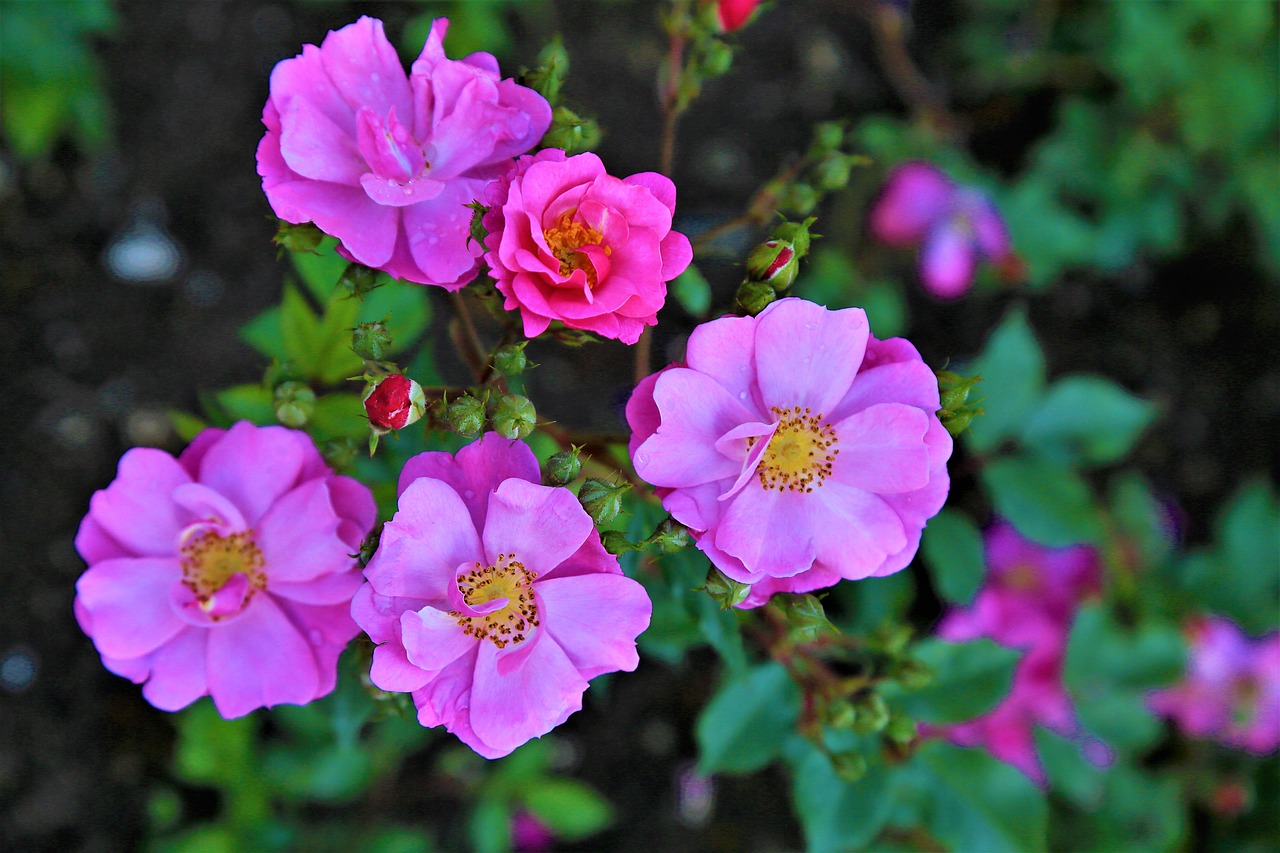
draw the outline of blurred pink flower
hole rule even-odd
[[[501,78],[495,58],[480,52],[459,60],[447,59],[442,48],[448,21],[437,18],[421,54],[407,76],[379,20],[363,16],[356,22],[328,35],[319,48],[306,44],[300,56],[280,62],[271,73],[270,96],[261,119],[268,129],[256,154],[266,196],[277,216],[292,223],[311,222],[340,241],[341,255],[405,280],[457,290],[476,276],[480,248],[468,245],[471,214],[465,205],[483,196],[487,184],[503,174],[509,160],[535,145],[550,125],[549,103],[533,90]]]
[[[518,853],[546,853],[554,848],[556,837],[549,827],[530,812],[524,809],[519,809],[512,815],[510,828],[512,848]]]
[[[1148,698],[1148,705],[1153,711],[1172,718],[1184,732],[1192,737],[1215,739],[1227,745],[1263,755],[1280,747],[1280,634],[1274,633],[1258,641],[1251,641],[1230,621],[1217,617],[1202,617],[1191,622],[1186,631],[1190,647],[1187,672],[1182,682],[1174,687],[1154,692]]]
[[[538,463],[527,445],[489,433],[457,453],[425,452],[407,462],[399,481],[399,510],[385,526],[377,552],[365,570],[367,581],[353,600],[352,615],[376,644],[370,679],[385,691],[411,692],[423,726],[443,725],[485,758],[498,758],[553,729],[579,708],[589,680],[602,673],[634,669],[638,662],[634,638],[648,626],[652,606],[641,585],[622,575],[617,559],[605,551],[592,521],[569,490],[540,486]]]
[[[1012,257],[1009,237],[1004,221],[989,198],[977,189],[957,185],[941,170],[925,162],[911,161],[897,166],[887,177],[885,185],[871,211],[871,229],[878,239],[890,246],[901,248],[921,245],[920,273],[927,291],[941,298],[956,298],[969,291],[979,259],[1001,265]]]
[[[986,532],[985,549],[988,572],[986,582],[969,608],[951,610],[938,627],[938,636],[957,643],[988,637],[1005,646],[1027,650],[1017,666],[1010,692],[995,709],[981,717],[937,730],[958,745],[985,747],[992,755],[1016,767],[1042,786],[1045,776],[1035,749],[1034,726],[1041,726],[1079,741],[1090,760],[1109,760],[1105,746],[1081,734],[1062,676],[1068,636],[1080,601],[1100,590],[1100,564],[1096,552],[1089,547],[1047,548],[1026,540],[1010,525],[1000,521]]]
[[[716,0],[717,10],[717,15],[721,28],[726,32],[732,32],[742,27],[750,18],[761,0]]]
[[[756,317],[727,317],[701,325],[690,335],[685,366],[672,366],[640,382],[627,405],[631,454],[638,474],[657,488],[668,511],[691,531],[700,549],[729,577],[754,586],[743,607],[759,606],[775,592],[805,592],[848,579],[887,575],[905,567],[916,552],[924,523],[941,508],[950,487],[945,464],[952,451],[952,440],[935,415],[939,402],[937,379],[912,345],[903,339],[875,340],[861,308],[832,311],[794,297],[777,301]]]
[[[264,705],[308,703],[334,689],[338,654],[359,631],[350,614],[350,601],[362,582],[354,554],[376,519],[370,490],[353,480],[334,475],[304,432],[240,423],[228,430],[206,429],[176,459],[159,449],[135,448],[123,455],[115,481],[94,495],[76,538],[76,547],[90,567],[78,580],[75,614],[111,671],[142,684],[145,698],[161,710],[177,710],[208,694],[223,717],[238,717]]]
[[[567,158],[562,150],[549,149],[521,158],[504,179],[492,187],[486,202],[491,208],[483,223],[487,231],[485,259],[508,310],[520,308],[525,335],[532,338],[546,330],[552,320],[629,344],[635,343],[646,325],[653,325],[666,297],[666,282],[682,273],[693,258],[689,239],[671,229],[677,190],[669,179],[652,171],[620,179],[607,174],[599,158],[590,152]]]

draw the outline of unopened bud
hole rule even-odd
[[[770,604],[783,614],[790,628],[789,636],[796,642],[809,642],[824,634],[839,633],[837,628],[828,620],[821,602],[816,596],[809,594],[783,594],[772,597]]]
[[[392,344],[392,336],[383,322],[360,322],[352,332],[352,349],[356,355],[365,360],[380,361],[389,355]]]
[[[780,202],[779,207],[800,215],[809,215],[817,205],[820,199],[819,193],[810,185],[800,182],[792,182],[787,187]]]
[[[620,513],[622,504],[622,495],[632,487],[627,483],[616,485],[600,478],[588,478],[581,487],[578,497],[581,504],[596,524],[610,523]]]
[[[568,450],[555,453],[548,459],[543,479],[545,484],[551,486],[566,486],[577,478],[581,470],[581,463],[579,456],[581,448],[575,446]]]
[[[447,403],[445,410],[445,419],[448,425],[456,432],[464,436],[471,436],[479,433],[483,430],[486,420],[484,403],[478,398],[468,395],[463,395]]]
[[[768,283],[777,291],[786,290],[795,280],[799,267],[799,259],[793,245],[787,242],[770,239],[758,245],[749,253],[746,264],[748,274],[751,280]]]
[[[314,413],[316,398],[314,391],[305,383],[291,380],[283,382],[276,386],[273,397],[276,417],[282,425],[296,428],[302,428]]]
[[[512,394],[504,394],[499,398],[491,419],[494,431],[506,439],[522,439],[531,434],[536,425],[536,411],[532,403],[524,396]]]
[[[326,463],[336,471],[341,471],[350,467],[354,462],[359,450],[359,446],[356,440],[348,436],[344,437],[328,439],[320,445],[320,451]]]
[[[813,181],[817,188],[824,192],[833,192],[841,190],[848,186],[851,174],[851,170],[854,160],[847,155],[836,153],[822,159],[813,167],[812,174]]]
[[[731,68],[733,57],[733,51],[731,47],[718,39],[706,39],[702,44],[702,53],[698,60],[697,65],[698,72],[704,77],[715,77],[724,75]]]
[[[856,733],[865,735],[872,734],[882,731],[888,723],[890,718],[889,711],[883,699],[878,693],[870,692],[855,699],[856,717],[853,723],[853,729]]]
[[[830,754],[830,759],[832,767],[837,776],[845,782],[854,783],[860,780],[866,775],[868,768],[867,761],[861,753],[848,752]]]
[[[524,350],[528,342],[527,341],[517,344],[512,344],[501,347],[493,354],[493,368],[499,373],[506,376],[515,376],[523,373],[528,364]]]
[[[716,567],[712,565],[707,574],[703,589],[713,600],[717,602],[722,610],[728,610],[742,603],[749,596],[751,589],[750,585],[741,583],[726,576]]]
[[[353,262],[346,267],[338,280],[338,286],[342,288],[351,296],[361,299],[368,293],[380,286],[377,280],[378,271],[358,263]]]
[[[310,222],[295,224],[280,220],[277,232],[272,241],[283,249],[296,252],[310,252],[315,250],[325,235],[317,226]]]
[[[826,707],[826,716],[828,724],[834,728],[843,729],[851,729],[855,724],[857,717],[857,710],[849,700],[844,698],[838,698],[828,703]]]
[[[738,305],[745,314],[753,316],[757,315],[776,299],[777,295],[773,287],[767,282],[747,280],[739,286],[736,297]]]
[[[483,223],[483,219],[490,209],[476,199],[465,206],[473,210],[469,228],[468,245],[473,242],[483,249],[488,232]]]
[[[364,397],[364,406],[371,425],[376,433],[384,433],[409,426],[421,418],[426,409],[425,396],[420,384],[400,374],[392,374],[378,381]]]
[[[558,103],[560,89],[570,67],[569,56],[560,37],[556,37],[544,47],[537,57],[538,67],[521,74],[521,82],[526,86],[535,90],[554,106]]]
[[[981,380],[981,376],[976,375],[967,377],[945,369],[936,372],[939,385],[940,403],[938,418],[952,436],[957,436],[967,428],[974,417],[985,412],[980,404],[984,398],[969,401],[969,394]]]
[[[846,131],[844,124],[840,122],[823,122],[815,125],[810,150],[812,156],[819,157],[838,151],[843,144]]]
[[[665,554],[670,554],[680,550],[687,546],[689,539],[688,530],[682,525],[670,518],[662,520],[655,530],[654,534],[650,537],[650,541],[658,546],[660,551]]]
[[[932,682],[934,674],[930,668],[914,660],[905,660],[900,663],[894,677],[905,690],[921,690]]]
[[[801,222],[783,222],[773,229],[770,236],[773,239],[791,244],[799,258],[808,254],[813,236],[809,228],[816,222],[816,217],[810,217]]]
[[[608,530],[601,533],[601,538],[602,544],[607,552],[616,556],[632,551],[637,550],[636,545],[630,541],[622,531],[612,530]]]
[[[380,538],[382,530],[381,524],[372,530],[362,541],[357,556],[361,566],[364,567],[370,562],[380,543]]]
[[[917,735],[917,722],[913,719],[903,716],[893,716],[884,730],[885,736],[890,740],[900,745],[905,745],[911,742]]]
[[[599,143],[600,131],[595,121],[583,118],[567,108],[562,106],[554,108],[551,125],[539,144],[544,148],[562,148],[568,155],[592,149]]]

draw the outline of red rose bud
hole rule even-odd
[[[382,433],[403,428],[419,420],[425,412],[426,404],[424,392],[418,383],[402,375],[394,374],[379,381],[364,397],[364,406],[371,425],[375,431]]]
[[[733,32],[746,24],[759,4],[762,0],[717,0],[717,16],[721,27],[724,32]]]

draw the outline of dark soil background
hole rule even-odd
[[[108,156],[90,160],[65,144],[44,164],[21,166],[5,155],[0,183],[0,388],[0,662],[0,847],[11,850],[128,850],[143,842],[149,785],[169,776],[173,727],[127,681],[109,674],[71,616],[75,580],[83,569],[72,538],[92,492],[111,481],[119,454],[138,443],[181,449],[164,416],[167,409],[197,410],[197,393],[257,379],[264,365],[236,336],[237,327],[278,298],[285,268],[270,242],[273,228],[253,162],[272,65],[364,13],[383,17],[393,38],[422,7],[408,3],[129,2],[119,3],[120,27],[100,48],[118,141]],[[1047,351],[1051,372],[1097,371],[1164,405],[1164,416],[1141,444],[1136,459],[1160,492],[1184,510],[1189,541],[1207,537],[1213,511],[1246,475],[1273,470],[1280,391],[1278,290],[1257,268],[1248,225],[1196,244],[1177,262],[1132,270],[1121,279],[1075,278],[1030,299],[1032,321]],[[844,1],[775,4],[764,24],[746,30],[734,72],[711,85],[682,125],[677,173],[682,230],[692,233],[736,211],[756,186],[805,145],[814,120],[899,109],[875,64],[868,33]],[[717,779],[715,808],[701,823],[677,809],[679,778],[694,757],[691,722],[708,697],[714,658],[697,654],[681,669],[647,661],[561,729],[580,757],[575,771],[615,801],[619,822],[592,850],[781,850],[801,847],[783,775],[775,769],[746,779]],[[652,73],[665,48],[650,2],[623,3],[556,2],[557,22],[513,18],[517,52],[502,59],[506,74],[531,63],[542,38],[561,28],[574,63],[567,92],[572,105],[598,118],[608,133],[598,151],[614,175],[657,168],[660,124]],[[630,387],[629,352],[607,343],[584,359],[549,348],[537,352],[531,395],[545,414],[567,424],[622,430],[624,425],[599,400],[623,400]],[[1003,312],[1009,298],[982,296],[942,306],[912,288],[913,339],[932,364],[972,356]],[[431,750],[408,761],[363,821],[428,826],[445,847],[462,837],[456,798],[425,788]],[[146,228],[160,229],[180,252],[178,268],[161,282],[141,283],[114,276],[104,261],[110,247]],[[1042,117],[1014,115],[987,135],[981,150],[989,165],[1009,168],[1045,128]],[[953,11],[948,4],[920,4],[913,47],[925,70],[946,89],[945,71],[933,50]],[[675,308],[654,341],[658,359],[676,352],[692,323]],[[723,305],[739,275],[728,261],[704,266]]]

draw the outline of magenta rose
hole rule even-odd
[[[495,58],[479,52],[460,60],[447,59],[442,48],[448,20],[436,19],[422,52],[408,76],[377,19],[366,17],[327,36],[320,47],[305,45],[300,56],[280,62],[271,73],[270,96],[261,119],[268,129],[257,150],[258,169],[269,202],[278,217],[293,223],[311,222],[340,241],[338,251],[345,257],[406,280],[458,289],[475,277],[481,248],[468,244],[470,215],[465,205],[483,196],[488,184],[503,174],[511,158],[525,152],[540,139],[550,125],[551,107],[537,92],[500,76]]]
[[[490,209],[483,222],[487,231],[485,260],[508,309],[520,309],[526,336],[533,337],[545,331],[553,320],[629,344],[635,343],[646,325],[653,325],[666,297],[666,282],[681,274],[692,260],[692,248],[685,235],[671,230],[676,198],[674,183],[658,173],[641,173],[622,179],[608,175],[598,157],[590,152],[567,158],[562,150],[550,149],[520,159],[503,180],[493,186],[487,199]]]
[[[350,478],[333,475],[307,434],[278,427],[257,427],[242,421],[229,430],[205,429],[177,459],[156,448],[135,448],[123,455],[115,481],[94,495],[74,543],[89,567],[76,583],[75,615],[110,671],[144,684],[143,696],[157,708],[173,712],[208,694],[222,717],[231,718],[280,703],[305,704],[332,691],[339,653],[359,631],[350,614],[350,602],[362,580],[355,554],[376,517],[370,490]]]

